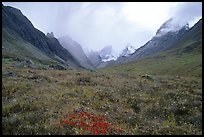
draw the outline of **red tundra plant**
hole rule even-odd
[[[72,114],[68,115],[66,115],[64,119],[62,121],[63,124],[67,124],[73,126],[73,127],[82,128],[83,133],[83,135],[85,131],[95,135],[104,134],[120,134],[124,131],[120,128],[114,128],[113,124],[108,122],[107,117],[106,119],[105,115],[98,115],[90,114],[87,112],[83,112],[84,111],[80,112],[76,112]]]

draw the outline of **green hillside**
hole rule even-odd
[[[91,135],[95,134],[110,135],[202,135],[202,27],[199,26],[195,29],[191,29],[170,49],[164,52],[160,52],[152,56],[137,60],[124,64],[96,70],[76,69],[69,69],[65,70],[56,68],[48,67],[47,66],[57,62],[55,62],[31,44],[18,38],[12,37],[6,30],[2,29],[2,135],[9,135]],[[35,67],[21,66],[13,65],[25,60],[31,60],[35,63]],[[85,112],[89,115],[89,119],[84,118],[81,112]],[[65,118],[71,115],[71,122]],[[100,118],[96,118],[99,114]],[[106,122],[102,120],[106,118]],[[82,117],[75,117],[79,115]]]
[[[106,132],[102,134],[145,135],[202,135],[202,58],[202,44],[188,39],[190,41],[183,41],[177,47],[166,52],[160,53],[151,57],[121,65],[97,70],[92,72],[85,70],[53,70],[49,68],[44,70],[28,68],[17,68],[3,62],[2,79],[2,128],[3,134],[35,134],[46,135],[50,134],[55,135],[76,135],[93,134],[93,133],[79,127],[62,123],[64,116],[73,114],[78,110],[82,110],[90,114],[95,115],[106,114],[107,120],[114,125],[113,132]],[[121,133],[116,130],[121,128]],[[189,47],[194,47],[189,50]]]
[[[17,60],[17,57],[19,60],[23,60],[30,59],[37,63],[41,63],[46,64],[56,63],[57,62],[47,56],[34,46],[31,44],[19,38],[16,38],[12,36],[4,29],[2,29],[2,59],[4,60],[5,58],[15,60]]]
[[[177,53],[180,55],[175,54],[161,53],[157,55],[133,62],[128,63],[121,65],[116,66],[103,69],[100,70],[102,71],[115,72],[120,72],[134,74],[142,74],[161,75],[167,75],[178,76],[176,75],[183,76],[191,76],[202,77],[202,55],[203,54],[195,52],[197,53]]]
[[[158,75],[185,76],[191,76],[202,77],[202,27],[198,27],[200,28],[194,28],[187,32],[173,48],[163,52],[160,52],[154,55],[138,60],[127,63],[120,65],[116,65],[113,67],[106,68],[100,70],[102,71],[115,72],[119,72],[135,74],[147,74]]]

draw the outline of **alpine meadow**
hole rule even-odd
[[[202,17],[197,20],[195,24],[191,26],[187,23],[180,25],[173,30],[169,28],[176,24],[173,17],[163,22],[157,30],[154,36],[136,49],[132,43],[127,44],[118,56],[114,55],[112,46],[105,45],[101,50],[96,51],[86,52],[81,44],[68,35],[57,38],[53,32],[44,33],[35,27],[33,23],[24,15],[20,9],[2,3],[2,133],[5,135],[202,135]],[[98,39],[90,36],[90,39],[96,40]]]

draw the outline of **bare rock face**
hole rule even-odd
[[[9,6],[3,6],[2,4],[2,28],[6,29],[12,36],[20,38],[30,43],[46,54],[49,57],[59,62],[67,62],[76,68],[83,68],[80,64],[70,53],[67,49],[63,48],[61,44],[59,42],[54,36],[53,32],[47,34],[47,36],[42,32],[34,27],[32,23],[30,22],[26,16],[24,16],[20,10]]]
[[[130,60],[136,59],[140,59],[145,57],[150,56],[159,52],[168,50],[172,48],[176,45],[176,43],[180,41],[180,39],[188,30],[189,29],[188,24],[187,24],[183,26],[178,26],[174,24],[170,21],[172,21],[171,19],[162,24],[162,25],[158,30],[155,36],[143,46],[136,50],[132,56],[131,55]]]
[[[17,67],[24,67],[35,68],[36,67],[33,61],[29,59],[25,59],[27,60],[20,60],[16,63],[15,63],[10,66]]]
[[[159,36],[157,37],[165,35],[166,33],[173,32],[177,32],[184,28],[186,30],[190,29],[189,28],[189,24],[187,23],[183,25],[176,23],[173,18],[170,19],[163,23],[159,29],[157,31],[155,36]]]
[[[188,39],[195,39],[197,40],[197,44],[191,46],[185,47],[187,48],[183,51],[181,52],[189,52],[193,49],[196,49],[199,44],[201,38],[198,34],[202,29],[202,19],[201,19],[192,27],[190,29],[188,23],[181,25],[183,24],[175,24],[177,23],[172,20],[174,19],[169,19],[161,25],[161,26],[157,31],[154,37],[145,44],[139,48],[134,51],[133,53],[128,56],[119,56],[117,59],[117,60],[106,62],[106,64],[102,66],[101,64],[100,66],[104,67],[116,65],[125,63],[141,59],[152,56],[161,52],[170,50],[174,48],[177,48],[177,45],[180,43],[178,42],[184,41]]]
[[[52,31],[51,33],[47,33],[47,35],[45,36],[49,37],[54,38],[54,33]]]
[[[51,68],[58,70],[67,70],[67,67],[61,64],[57,64],[55,65],[50,65]]]
[[[99,54],[99,52],[93,51],[92,51],[87,55],[89,56],[87,56],[95,68],[96,68],[102,63],[102,59]]]
[[[62,46],[68,50],[71,54],[80,64],[82,66],[87,69],[89,69],[93,70],[94,68],[93,64],[91,62],[84,52],[80,44],[73,40],[67,35],[65,36],[64,36],[60,38],[58,38],[59,41]]]

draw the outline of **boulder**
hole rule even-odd
[[[145,74],[145,75],[140,76],[143,78],[145,78],[149,80],[154,81],[154,79],[152,75]]]
[[[51,68],[58,70],[67,70],[67,67],[63,65],[59,64],[55,64],[57,65],[50,65]]]
[[[13,72],[5,72],[7,73],[3,74],[3,76],[8,77],[13,77],[17,75]]]
[[[29,67],[34,68],[35,66],[35,65],[32,60],[24,60],[20,62],[12,65],[14,67]]]

